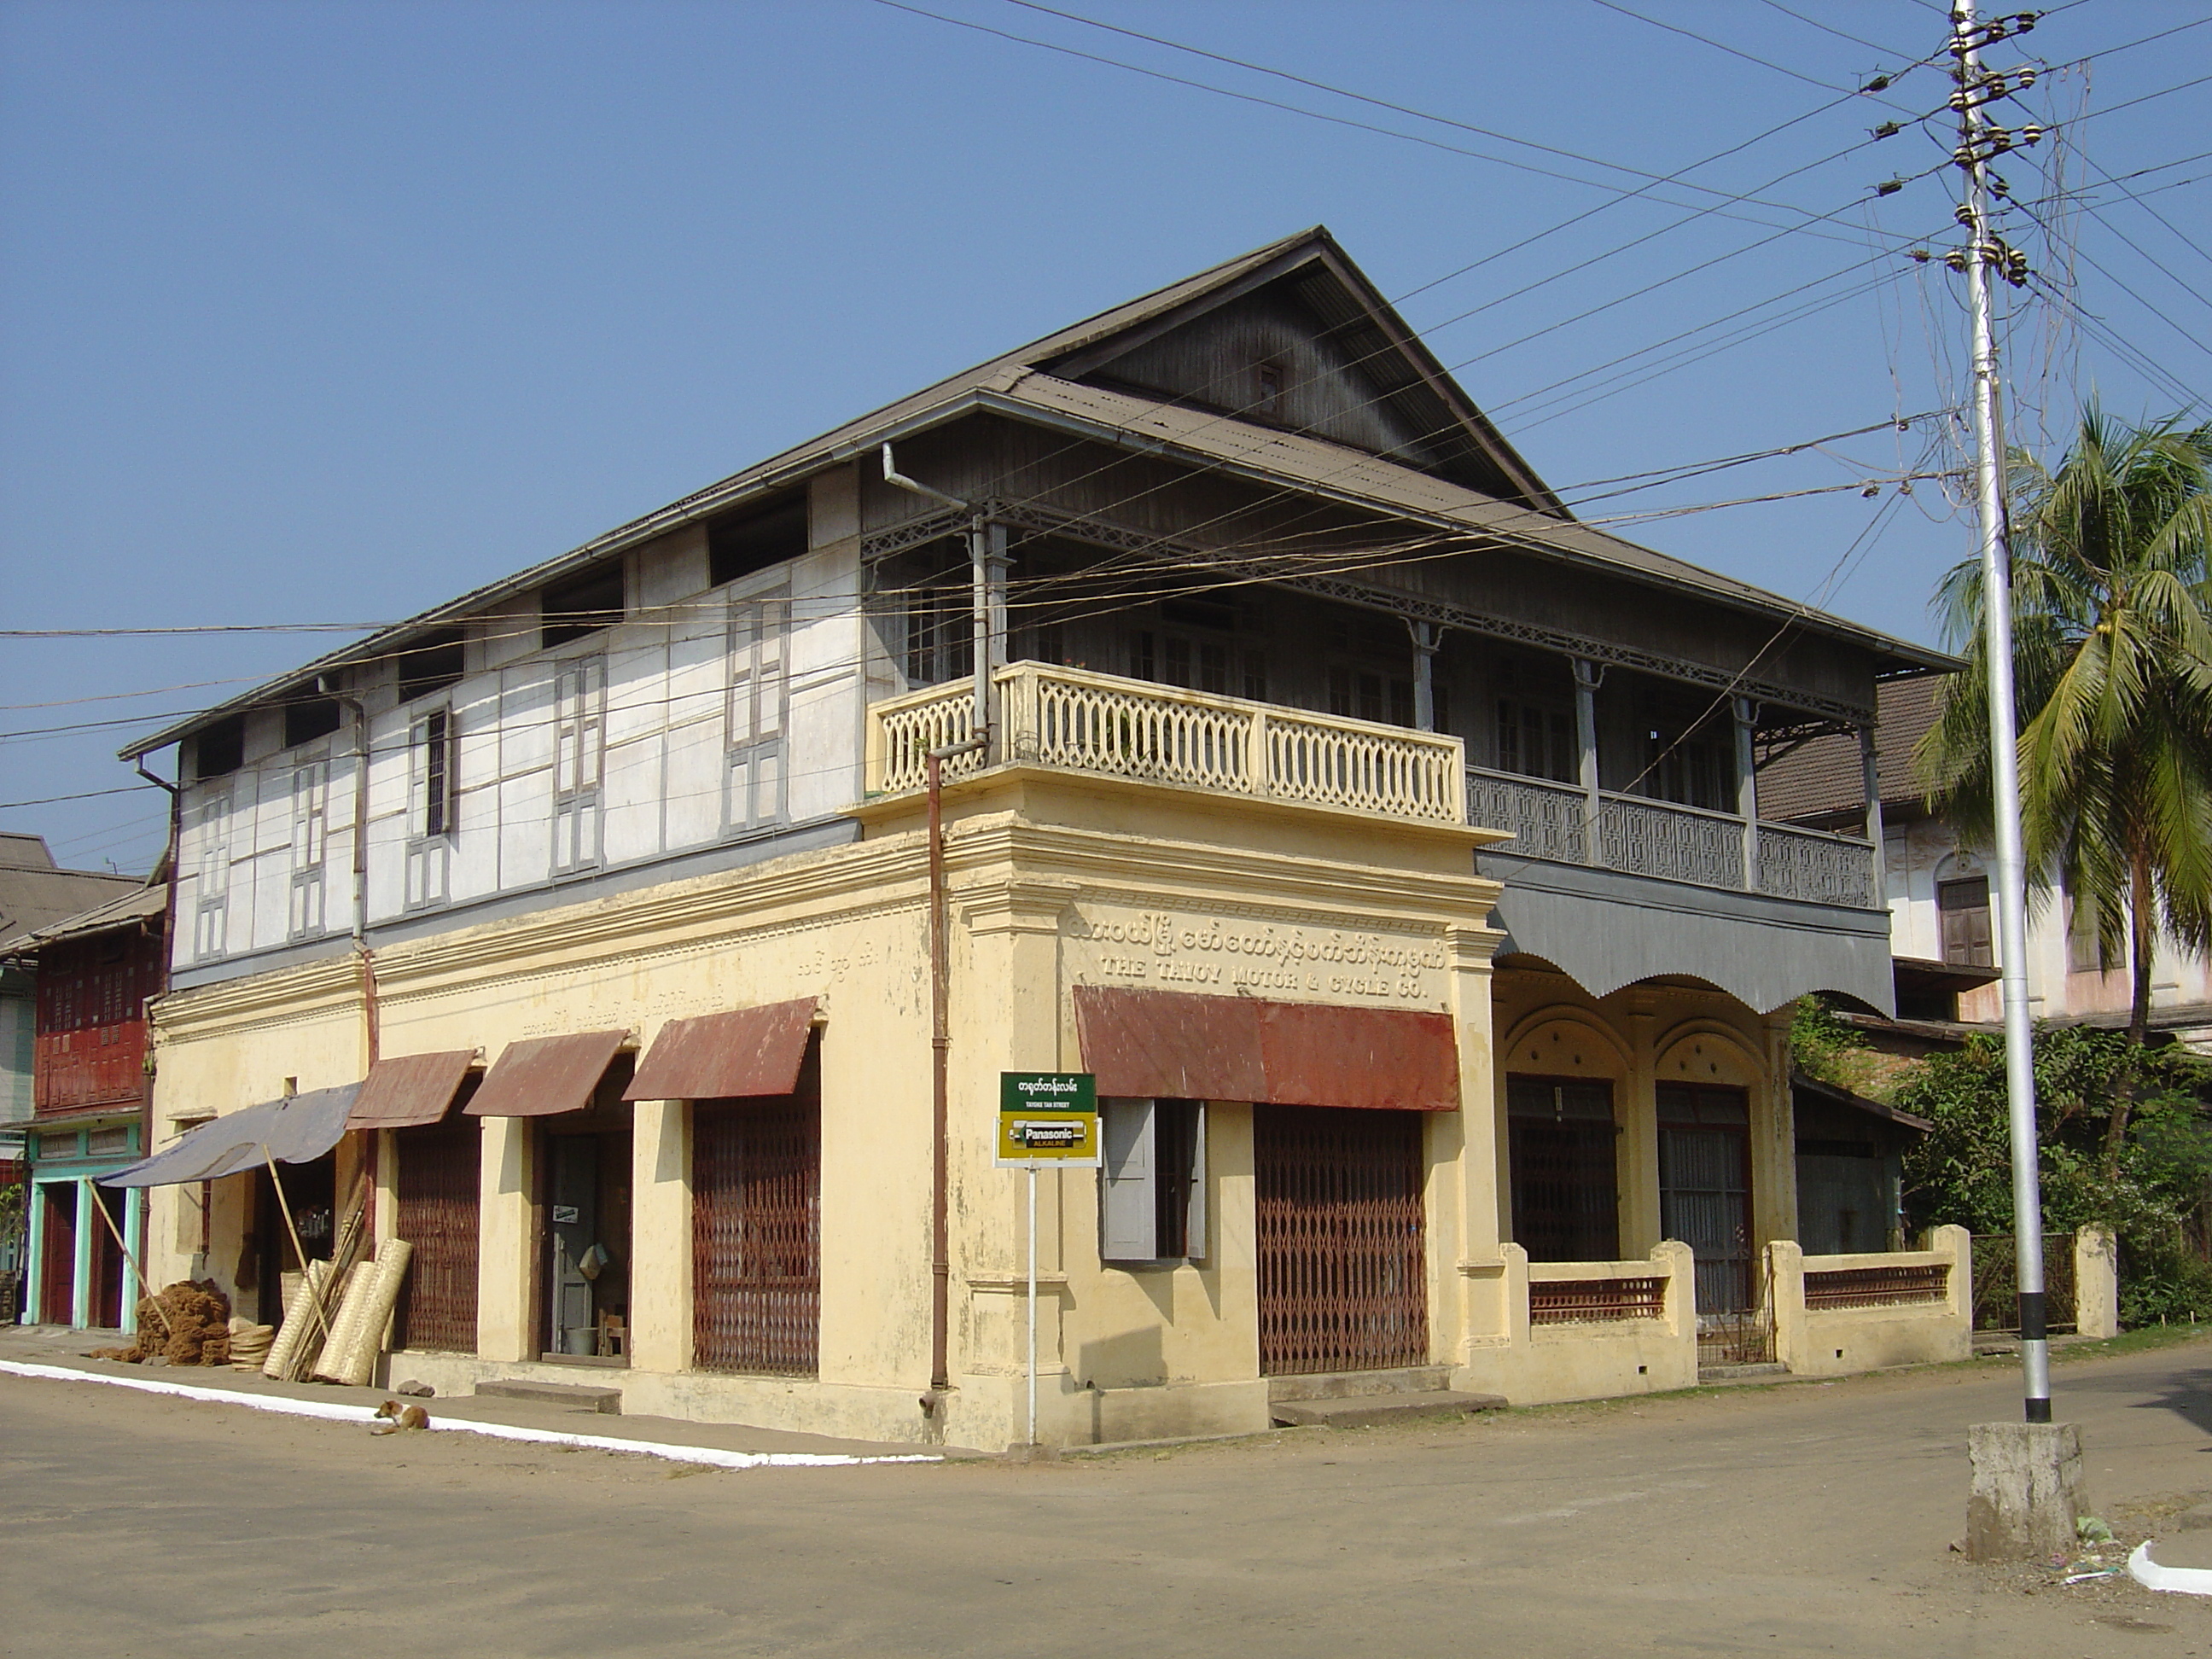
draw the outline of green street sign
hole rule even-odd
[[[994,1163],[1000,1167],[1095,1167],[1100,1163],[1100,1142],[1095,1077],[1089,1073],[1002,1073]]]

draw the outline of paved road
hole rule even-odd
[[[1963,1528],[1963,1425],[2015,1412],[2015,1372],[1985,1367],[1358,1431],[1308,1431],[1263,1441],[1028,1467],[988,1464],[692,1474],[644,1459],[510,1446],[454,1434],[374,1439],[356,1430],[78,1384],[0,1379],[0,1650],[180,1659],[237,1656],[771,1655],[1007,1656],[1820,1654],[1943,1656],[2212,1655],[2212,1601],[1974,1567],[1946,1548]],[[2125,1517],[2212,1498],[2212,1343],[2059,1368],[2061,1409],[2084,1426],[2094,1503]]]

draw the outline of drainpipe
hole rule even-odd
[[[950,1387],[949,1367],[949,954],[945,854],[941,815],[942,764],[945,759],[983,749],[984,740],[979,738],[931,751],[927,756],[928,892],[932,1015],[933,1158],[932,1207],[932,1372],[930,1390],[921,1401],[926,1413],[936,1417]]]
[[[982,516],[964,501],[899,473],[890,442],[880,449],[885,482],[971,514],[969,534],[971,569],[974,688],[973,735],[967,741],[932,750],[926,757],[927,811],[927,889],[932,1026],[931,1370],[930,1390],[921,1399],[923,1409],[933,1419],[940,1418],[950,1387],[949,1362],[950,1285],[949,1241],[949,960],[945,851],[941,810],[942,766],[945,759],[989,750],[993,599],[988,532]]]
[[[319,689],[351,712],[355,738],[356,769],[352,845],[352,909],[351,936],[360,969],[368,1066],[373,1066],[380,1056],[380,1018],[374,956],[366,937],[367,840],[368,811],[369,735],[367,711],[360,698],[339,691],[329,675],[319,678]]]
[[[147,1035],[146,1065],[149,1068],[142,1094],[139,1157],[150,1156],[155,1146],[155,1056],[151,1039],[150,1002],[166,993],[177,939],[177,897],[180,874],[182,746],[177,750],[179,781],[172,784],[147,769],[142,756],[132,757],[133,769],[144,779],[169,794],[169,830],[167,856],[168,882],[166,894],[159,989],[141,1002],[140,1017]],[[145,1206],[149,1202],[146,1195],[126,1194],[126,1203]],[[141,1280],[138,1291],[143,1296],[153,1296],[155,1290]],[[203,1224],[206,1219],[204,1190],[203,1194]]]

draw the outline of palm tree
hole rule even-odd
[[[2107,418],[2093,403],[2057,471],[2016,451],[2009,466],[2013,604],[2023,839],[2030,876],[2060,882],[2077,902],[2094,905],[2100,959],[2108,968],[2125,956],[2133,971],[2129,1033],[2138,1045],[2147,1039],[2155,945],[2161,927],[2185,949],[2212,946],[2212,423],[2184,428],[2178,416],[2141,428]],[[1978,560],[1948,572],[1936,598],[1947,635],[1972,664],[1945,689],[1940,717],[1915,756],[1934,811],[1986,846],[1993,823],[1982,577]],[[2115,1151],[2125,1130],[2125,1107],[2116,1110],[2108,1143]]]

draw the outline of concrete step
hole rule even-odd
[[[1404,1394],[1441,1392],[1448,1389],[1450,1368],[1446,1364],[1341,1373],[1274,1376],[1267,1378],[1270,1403],[1305,1401]]]
[[[1470,1415],[1481,1411],[1504,1408],[1508,1403],[1502,1396],[1437,1389],[1389,1394],[1380,1394],[1271,1403],[1271,1417],[1278,1425],[1351,1427],[1411,1418]]]
[[[544,1382],[532,1379],[495,1378],[478,1381],[472,1390],[477,1395],[514,1399],[589,1413],[619,1415],[622,1409],[622,1392],[617,1388]]]
[[[1699,1366],[1698,1380],[1700,1386],[1771,1380],[1790,1375],[1787,1365],[1778,1362],[1755,1364],[1705,1365]]]

